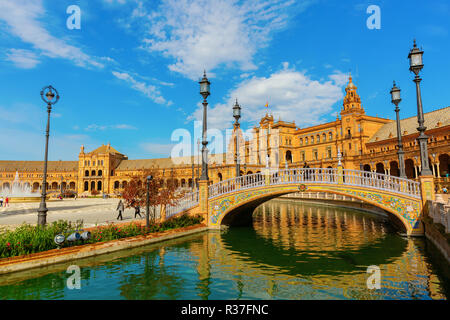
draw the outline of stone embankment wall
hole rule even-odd
[[[425,230],[425,236],[436,246],[450,264],[450,198],[446,204],[440,195],[436,195],[436,200],[432,202],[428,202],[425,207],[423,219]]]

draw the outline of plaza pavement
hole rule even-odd
[[[104,225],[113,222],[119,222],[116,219],[118,214],[117,207],[119,199],[90,199],[78,198],[77,200],[67,199],[47,202],[47,222],[50,223],[54,221],[63,220],[72,221],[83,220],[85,227],[92,227],[96,225]],[[32,203],[10,203],[8,207],[0,207],[0,229],[12,229],[24,223],[36,225],[37,221],[37,210],[39,206],[39,201]],[[127,208],[123,214],[123,222],[129,222],[134,220],[134,209]],[[141,215],[145,218],[145,209],[141,207]]]

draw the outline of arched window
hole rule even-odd
[[[97,183],[97,190],[100,191],[102,190],[102,183],[103,182],[99,181]]]
[[[98,172],[98,176],[100,176],[101,178],[102,174],[102,170],[99,170]]]
[[[114,184],[114,189],[119,189],[120,184],[119,181],[115,181]]]
[[[333,133],[331,132],[329,132],[329,140],[331,141],[333,138]]]
[[[89,189],[89,183],[86,181],[84,184],[84,191],[88,191]]]
[[[316,137],[316,140],[318,144],[320,141],[320,136],[319,133]]]
[[[97,171],[93,170],[92,169],[91,176],[96,176],[96,172]]]
[[[85,176],[88,177],[89,176],[89,172],[87,169],[85,172]]]

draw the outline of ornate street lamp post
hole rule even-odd
[[[194,163],[192,163],[192,178],[191,182],[192,192],[193,192],[195,187],[194,186],[195,181],[194,174],[194,169],[195,171],[194,167]]]
[[[402,91],[396,85],[394,80],[393,88],[390,90],[391,98],[392,103],[396,106],[395,110],[396,114],[397,134],[398,140],[398,151],[399,171],[399,176],[402,178],[407,178],[405,171],[404,160],[404,154],[402,142],[401,129],[399,113],[400,110],[398,106],[401,101],[400,91]]]
[[[199,186],[198,183],[200,179],[200,165],[201,167],[200,160],[200,139],[198,139],[197,142],[197,174],[196,187],[198,191]]]
[[[206,72],[204,72],[204,75],[201,81],[199,82],[200,86],[200,93],[204,99],[202,105],[203,103],[203,120],[202,143],[202,172],[200,180],[208,180],[208,170],[207,157],[208,157],[207,153],[208,151],[206,146],[208,145],[207,138],[207,106],[208,104],[206,99],[210,94],[210,83],[206,76]]]
[[[419,142],[421,163],[421,169],[420,176],[431,176],[432,173],[429,167],[427,144],[428,137],[425,134],[426,127],[424,125],[424,119],[420,87],[420,83],[422,79],[419,77],[419,73],[423,67],[423,51],[418,48],[414,39],[414,44],[408,56],[410,64],[410,71],[414,72],[415,76],[414,82],[416,83],[417,107],[417,115],[419,126],[417,129],[420,133],[418,138]]]
[[[235,144],[236,150],[235,154],[236,170],[236,177],[240,177],[240,165],[239,144],[239,120],[241,116],[241,108],[236,98],[236,102],[233,108],[233,116],[235,119],[234,128],[235,126],[236,140],[236,146]]]
[[[150,198],[150,183],[153,178],[152,175],[148,175],[146,179],[147,183],[147,187],[146,202],[146,228],[149,229],[150,225],[149,212],[150,202],[149,204]]]
[[[51,86],[47,86],[42,89],[40,93],[42,99],[47,105],[48,118],[47,120],[46,135],[45,156],[44,165],[43,180],[40,205],[38,211],[38,225],[44,226],[46,223],[47,212],[48,210],[46,206],[47,182],[47,176],[48,154],[48,145],[49,137],[50,121],[50,117],[52,106],[58,102],[60,97],[56,89]]]

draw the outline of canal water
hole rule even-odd
[[[226,230],[208,232],[145,247],[14,274],[0,276],[0,299],[448,299],[450,295],[450,282],[448,276],[448,267],[430,243],[424,239],[410,239],[399,236],[384,217],[351,209],[295,202],[288,200],[272,200],[259,207],[254,214],[253,227],[232,227]],[[81,289],[69,289],[66,282],[73,273],[66,273],[69,265],[77,265],[81,272]],[[379,270],[380,289],[368,289],[368,278],[377,274],[368,273],[369,265],[374,270]]]

